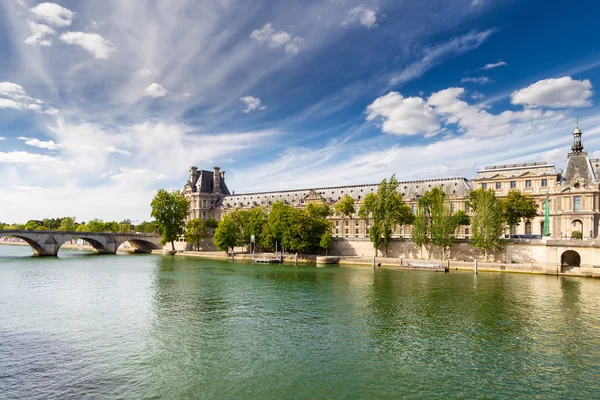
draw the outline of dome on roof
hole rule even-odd
[[[578,126],[574,131],[573,133],[576,134],[582,134],[582,132],[579,128]]]

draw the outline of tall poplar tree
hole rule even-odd
[[[427,214],[426,207],[422,202],[418,202],[417,206],[415,218],[412,227],[412,239],[416,246],[418,246],[421,254],[421,258],[423,258],[423,247],[428,243],[429,239],[429,233],[428,226],[429,226]]]
[[[501,202],[496,198],[495,193],[492,189],[488,190],[481,188],[470,192],[469,197],[469,204],[473,212],[471,219],[471,228],[472,232],[471,239],[471,244],[475,247],[484,250],[484,255],[486,262],[488,258],[488,252],[502,248],[504,243],[502,236],[505,228],[505,219]]]
[[[366,221],[372,220],[369,236],[375,250],[376,256],[378,248],[383,244],[387,255],[387,248],[392,238],[393,230],[399,225],[403,225],[412,224],[414,217],[410,207],[404,203],[402,196],[397,190],[399,184],[394,174],[388,180],[384,179],[379,185],[377,193],[369,193],[365,198],[359,212],[359,216]]]

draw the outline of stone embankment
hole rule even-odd
[[[408,258],[397,258],[375,257],[375,268],[402,269],[414,269],[414,265],[429,264],[448,268],[449,271],[457,271],[482,272],[498,272],[571,276],[579,276],[600,277],[600,272],[599,268],[593,268],[589,271],[584,271],[579,268],[561,272],[558,268],[535,263],[511,263],[444,260],[428,260]],[[193,257],[210,259],[231,260],[232,258],[230,253],[214,251],[178,251],[175,256]],[[345,267],[373,267],[373,257],[353,256],[336,256],[339,260],[339,265]],[[298,264],[313,264],[317,262],[318,255],[298,255]],[[235,261],[252,261],[252,254],[246,253],[235,253]],[[296,264],[296,254],[285,254],[283,260],[284,264]],[[163,254],[161,250],[154,250],[153,254]],[[323,266],[332,266],[338,264],[328,264]]]

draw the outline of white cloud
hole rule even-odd
[[[5,137],[0,137],[0,141],[5,140]]]
[[[37,17],[37,18],[57,27],[65,27],[71,25],[72,22],[73,12],[65,8],[58,5],[59,4],[44,2],[46,3],[41,3],[34,7],[29,10]]]
[[[147,68],[143,68],[143,69],[138,70],[135,72],[135,76],[143,78],[147,78],[153,75],[153,71],[151,69]]]
[[[500,59],[497,63],[491,63],[487,64],[482,67],[483,70],[487,70],[495,68],[502,66],[506,66],[508,64]]]
[[[440,126],[438,117],[433,110],[422,98],[414,97],[405,98],[399,93],[390,91],[387,95],[380,97],[367,107],[366,112],[368,121],[378,120],[382,120],[381,129],[384,132],[399,135],[411,135],[433,133],[439,130]]]
[[[445,118],[444,124],[456,124],[459,131],[465,133],[470,137],[493,137],[506,135],[518,129],[528,129],[527,125],[518,125],[533,120],[541,120],[560,119],[563,115],[550,111],[543,111],[535,109],[526,109],[522,111],[512,111],[508,110],[498,114],[493,114],[487,111],[483,105],[470,105],[461,99],[465,89],[455,87],[442,90],[433,94],[427,99],[427,103],[434,107],[435,112]]]
[[[34,45],[35,44],[48,47],[52,45],[51,41],[47,39],[47,37],[56,34],[55,30],[48,26],[43,24],[38,24],[32,21],[28,21],[28,25],[31,33],[30,36],[25,39],[26,44]]]
[[[470,82],[472,83],[483,84],[494,82],[493,80],[488,77],[466,77],[462,79],[461,78],[461,83]]]
[[[49,106],[42,100],[33,98],[27,94],[22,86],[11,82],[0,82],[0,109],[28,110],[43,114],[54,115],[58,114],[58,110]]]
[[[163,88],[160,84],[156,83],[153,83],[144,89],[143,94],[145,96],[155,98],[164,97],[168,92],[167,90]]]
[[[361,25],[372,28],[377,26],[377,17],[375,9],[369,9],[362,4],[347,11],[347,18],[342,25],[345,25],[359,21]]]
[[[132,154],[132,153],[126,150],[116,148],[115,146],[108,146],[104,149],[109,153],[116,153],[124,155],[131,156]]]
[[[113,44],[98,34],[94,33],[74,32],[67,32],[60,35],[60,40],[67,44],[80,46],[92,54],[95,58],[102,59],[108,59],[112,53],[116,50]]]
[[[304,43],[304,39],[300,37],[295,37],[291,42],[286,44],[285,47],[285,52],[289,54],[293,55],[297,54],[300,50]]]
[[[541,80],[521,90],[515,91],[511,94],[511,104],[522,104],[535,107],[543,106],[555,108],[574,107],[584,107],[591,106],[592,88],[592,83],[588,80],[574,80],[569,76],[564,76],[566,77]]]
[[[480,100],[484,98],[485,97],[482,93],[475,91],[471,94],[471,98],[475,100]]]
[[[46,141],[40,141],[39,139],[35,138],[22,137],[18,137],[17,139],[25,142],[25,144],[31,146],[44,149],[52,150],[56,150],[62,147],[62,146],[56,143],[52,140]]]
[[[0,152],[0,163],[19,164],[26,164],[53,163],[61,160],[57,157],[39,154],[20,151],[14,151],[10,152]]]
[[[474,49],[480,46],[494,31],[491,30],[480,32],[471,32],[462,36],[453,38],[447,42],[431,47],[423,49],[424,56],[419,60],[409,65],[399,72],[392,74],[390,81],[391,85],[400,84],[421,77],[427,71],[446,58],[454,55],[458,55]]]
[[[275,31],[271,23],[267,23],[260,29],[255,30],[251,33],[250,37],[260,43],[266,43],[273,48],[279,48],[284,46],[286,53],[294,55],[298,53],[304,41],[302,37],[295,37],[284,31]]]
[[[238,99],[244,104],[245,108],[243,110],[244,113],[249,113],[253,111],[259,110],[261,111],[263,110],[267,107],[263,105],[261,107],[261,101],[259,98],[251,96],[245,96]]]

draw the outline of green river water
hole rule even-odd
[[[58,259],[33,258],[29,247],[0,246],[0,399],[478,399],[589,399],[600,398],[600,280],[549,276],[458,272],[444,273],[344,267],[258,265],[169,256],[139,255],[100,256],[62,249]]]

